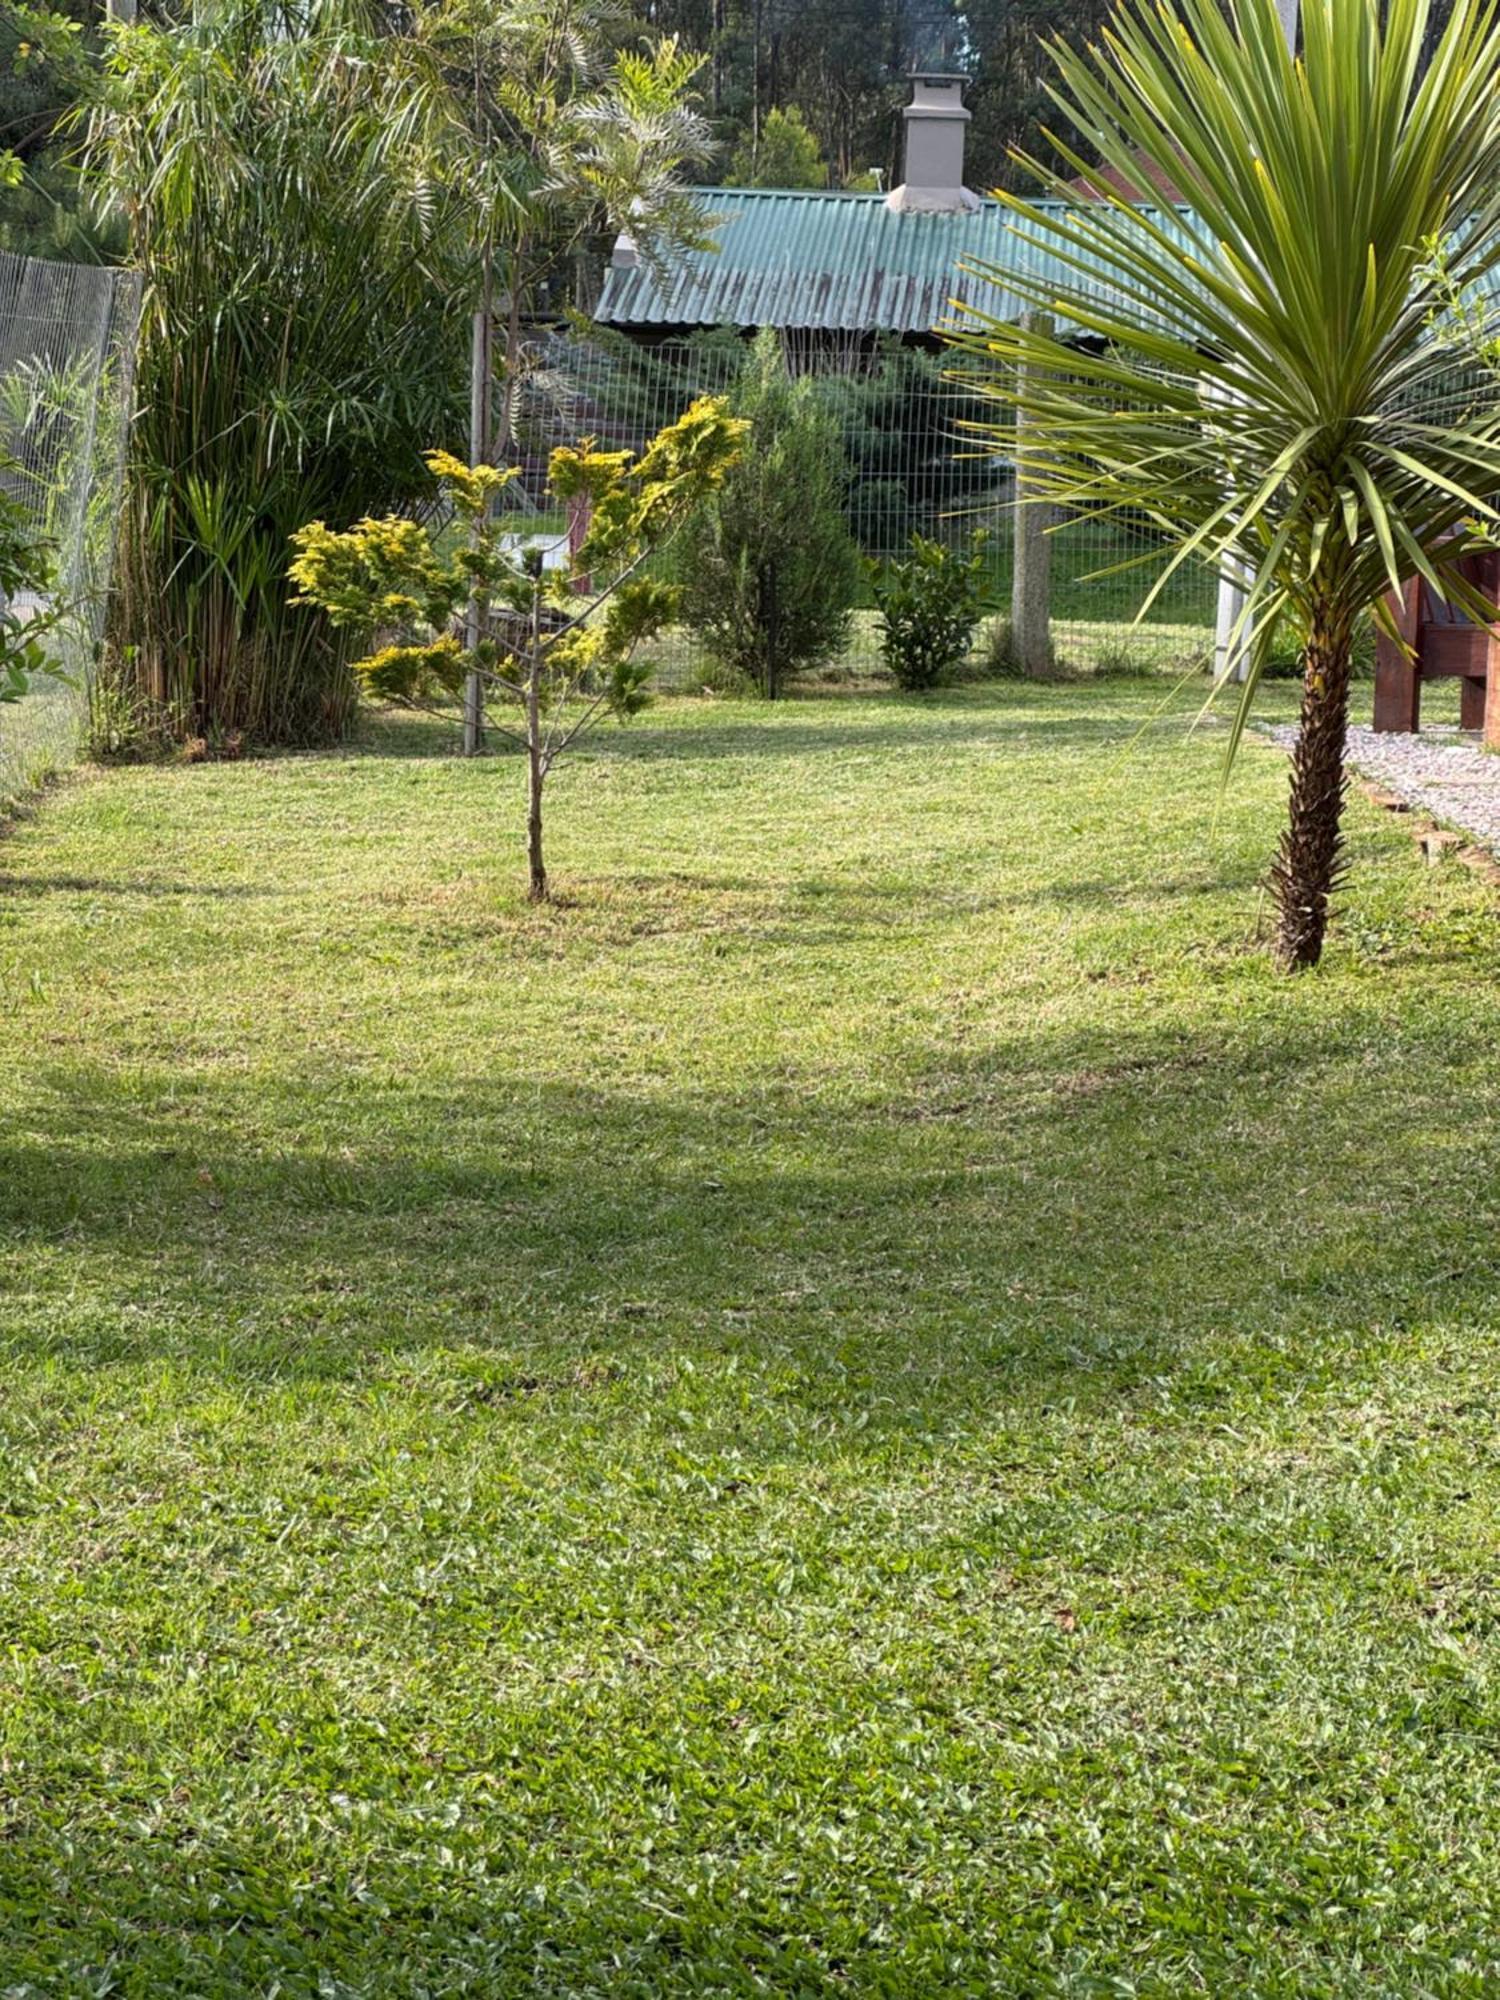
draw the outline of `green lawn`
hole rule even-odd
[[[519,902],[518,762],[459,765],[419,726],[345,755],[93,775],[58,790],[0,846],[4,1239],[0,1424],[0,1992],[6,2000],[699,1995],[1494,1995],[1500,1988],[1499,919],[1494,891],[1452,863],[1429,870],[1397,822],[1353,808],[1354,873],[1324,972],[1282,983],[1256,944],[1285,766],[1254,743],[1219,805],[1221,731],[1150,716],[1161,689],[1107,682],[747,706],[678,702],[598,738],[555,779],[553,861],[570,906],[534,913]]]

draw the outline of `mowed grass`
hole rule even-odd
[[[1353,871],[1324,970],[1289,984],[1267,966],[1259,882],[1281,820],[1284,762],[1251,743],[1219,803],[1222,727],[1192,733],[1149,686],[1103,683],[752,705],[670,702],[561,767],[551,795],[557,910],[520,902],[518,762],[457,763],[423,727],[390,728],[350,754],[92,775],[61,789],[0,845],[4,1264],[0,1487],[0,1993],[18,1997],[996,1995],[1488,1995],[1500,1990],[1499,928],[1495,891],[1452,863],[1429,869],[1398,823],[1352,806]]]

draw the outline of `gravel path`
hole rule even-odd
[[[1476,737],[1449,726],[1428,727],[1418,734],[1378,732],[1367,726],[1351,726],[1348,735],[1348,762],[1362,776],[1381,785],[1444,824],[1460,829],[1492,852],[1500,854],[1500,755],[1483,751]],[[1289,751],[1296,737],[1295,727],[1281,726],[1265,730],[1268,738]]]

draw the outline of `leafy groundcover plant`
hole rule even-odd
[[[1465,551],[1500,540],[1500,408],[1482,370],[1466,364],[1452,298],[1485,300],[1500,258],[1500,32],[1489,0],[1457,0],[1423,69],[1429,0],[1306,0],[1300,57],[1289,54],[1272,0],[1166,0],[1122,9],[1090,52],[1055,46],[1057,104],[1097,150],[1101,167],[1070,154],[1064,172],[1085,174],[1099,199],[1082,205],[1061,175],[1027,162],[1059,207],[1002,194],[1032,255],[1002,281],[1036,316],[993,318],[957,339],[980,386],[1022,416],[1019,468],[1040,500],[1096,520],[1144,514],[1173,544],[1146,604],[1178,565],[1199,560],[1251,577],[1240,634],[1252,665],[1230,742],[1233,753],[1279,620],[1293,621],[1302,649],[1302,696],[1287,823],[1273,869],[1279,961],[1290,970],[1318,962],[1337,874],[1352,650],[1361,617],[1413,573],[1477,618],[1494,615],[1457,568]],[[1111,186],[1109,168],[1135,185],[1166,178],[1183,191],[1181,212],[1139,210]]]
[[[387,642],[353,665],[364,691],[378,702],[460,712],[467,687],[477,682],[488,728],[525,751],[528,762],[528,897],[537,902],[551,897],[543,844],[544,788],[555,761],[607,713],[625,719],[644,706],[650,669],[637,650],[676,615],[680,591],[641,570],[738,462],[749,429],[721,400],[701,398],[640,453],[596,450],[592,441],[553,452],[548,485],[558,502],[588,509],[589,526],[567,566],[548,571],[540,547],[517,551],[491,503],[518,470],[468,466],[442,451],[427,458],[448,506],[469,532],[458,539],[406,517],[368,519],[341,533],[315,521],[293,536],[295,602],[323,610],[334,625],[382,635]]]

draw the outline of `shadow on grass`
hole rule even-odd
[[[1010,758],[1028,750],[1047,758],[1061,751],[1126,751],[1141,729],[1140,717],[1128,712],[1100,719],[1021,712],[1009,716],[955,707],[917,716],[900,712],[856,724],[795,721],[708,723],[694,730],[689,744],[682,731],[639,726],[602,730],[589,739],[586,755],[625,761],[676,760],[689,753],[695,761],[828,756],[844,761],[907,751],[920,753],[935,766],[947,751],[1004,750]],[[1147,726],[1186,729],[1185,719],[1171,714]]]
[[[786,1876],[750,1842],[674,1908],[663,1902],[663,1873],[695,1871],[668,1834],[646,1845],[668,1850],[669,1864],[625,1852],[611,1858],[562,1835],[555,1816],[522,1794],[518,1771],[531,1778],[529,1752],[520,1744],[496,1752],[507,1781],[501,1809],[480,1794],[457,1823],[432,1826],[430,1751],[418,1742],[383,1760],[381,1796],[358,1822],[359,1860],[321,1846],[309,1855],[277,1826],[282,1799],[236,1835],[205,1821],[199,1802],[141,1801],[141,1816],[105,1837],[73,1827],[65,1833],[8,1831],[2,1874],[16,1907],[45,1914],[9,1965],[18,1995],[107,1993],[114,1983],[93,1954],[108,1938],[111,1958],[151,1981],[113,1990],[223,2000],[267,1994],[533,1996],[774,1992],[811,1995],[868,1977],[888,1992],[893,1946],[871,1930],[863,1908],[810,1883],[790,1902]],[[697,1793],[675,1734],[655,1755],[632,1740],[645,1795],[688,1792],[691,1820],[722,1841],[720,1817]],[[919,1863],[923,1843],[904,1823],[888,1824],[884,1839]],[[371,1782],[368,1746],[346,1781],[357,1794]],[[316,1810],[325,1828],[349,1813],[348,1798]],[[720,1726],[729,1737],[743,1722],[727,1700]],[[560,1887],[553,1873],[577,1852],[577,1872]],[[899,1992],[929,1990],[920,1970]],[[791,1780],[784,1777],[786,1812],[797,1809]],[[962,1947],[962,1926],[948,1917],[956,1951]],[[386,1851],[364,1850],[373,1832]]]
[[[38,897],[59,892],[128,897],[201,897],[237,899],[280,896],[286,893],[281,884],[242,884],[152,879],[148,877],[115,879],[67,873],[19,875],[0,872],[0,899],[17,896]]]
[[[1033,737],[1039,750],[1125,745],[1144,728],[1187,730],[1202,702],[1202,689],[1192,686],[1178,694],[1170,682],[1158,690],[1135,680],[1119,681],[1120,709],[1102,716],[1068,714],[1068,682],[995,682],[917,695],[804,690],[770,704],[668,696],[677,709],[692,706],[692,731],[639,719],[625,725],[605,724],[592,732],[577,756],[634,760],[835,754],[845,756],[909,748],[933,753],[960,740],[968,747],[990,744],[1012,751]],[[341,753],[350,758],[458,759],[458,739],[452,724],[429,717],[383,714],[369,719]],[[485,757],[503,761],[521,756],[520,750],[494,738]],[[851,721],[848,709],[857,702],[868,712]],[[819,720],[819,711],[836,711],[828,721]]]
[[[1024,1385],[1045,1396],[1100,1370],[1132,1379],[1169,1370],[1203,1341],[1424,1316],[1494,1291],[1500,1251],[1461,1214],[1412,1201],[1426,1162],[1463,1187],[1485,1172],[1490,1126],[1457,1072],[1416,1120],[1396,1072],[1372,1078],[1367,1053],[1381,1026],[1375,989],[1311,1045],[1268,1026],[1226,1065],[1220,1037],[1167,1031],[1020,1034],[985,1052],[940,1051],[824,1097],[809,1079],[766,1080],[725,1096],[648,1080],[629,1091],[481,1078],[445,1089],[400,1078],[289,1077],[271,1101],[234,1082],[55,1071],[0,1156],[3,1225],[13,1245],[33,1246],[27,1295],[9,1300],[10,1350],[106,1361],[164,1355],[246,1377],[358,1377],[374,1355],[452,1348],[491,1354],[502,1377],[521,1354],[575,1365],[580,1354],[671,1348],[795,1362],[816,1395],[865,1397],[876,1429],[917,1425]]]

